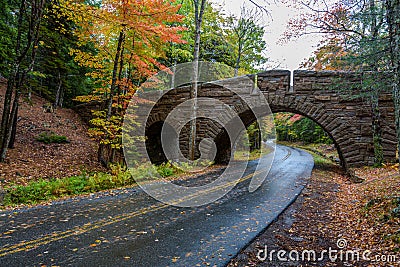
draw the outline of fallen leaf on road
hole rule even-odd
[[[180,257],[173,257],[172,260],[173,264],[174,263],[178,261]]]

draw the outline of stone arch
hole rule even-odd
[[[316,122],[330,137],[335,145],[338,153],[341,165],[346,169],[348,168],[348,158],[355,155],[352,153],[344,153],[344,151],[348,151],[349,146],[354,146],[354,140],[357,135],[357,129],[342,118],[328,112],[323,104],[314,105],[305,99],[299,98],[284,98],[268,99],[268,100],[272,113],[283,112],[290,112],[302,115]],[[225,157],[230,154],[228,146],[226,132],[222,129],[220,129],[219,134],[208,137],[214,138],[218,148],[219,147],[216,162],[226,162],[229,160]],[[251,110],[247,109],[244,109],[242,105],[238,105],[238,108],[234,109],[240,111],[239,116],[242,120],[245,126],[247,127],[256,120],[256,118]],[[354,147],[349,148],[354,150]]]
[[[257,83],[258,87],[265,97],[273,113],[286,111],[303,115],[313,120],[325,130],[335,143],[342,165],[345,169],[362,165],[373,165],[374,157],[370,106],[359,100],[345,98],[330,85],[336,83],[337,78],[345,78],[350,85],[359,83],[361,79],[356,75],[343,73],[325,72],[295,71],[293,79],[294,86],[290,86],[290,72],[275,70],[257,74]],[[233,108],[242,119],[246,126],[254,121],[254,115],[244,103],[240,96],[223,88],[223,86],[214,84],[203,84],[199,88],[198,96],[218,99]],[[189,87],[181,87],[166,94],[154,107],[146,123],[146,127],[160,127],[151,125],[163,121],[172,109],[189,98]],[[385,123],[383,130],[384,156],[387,161],[394,160],[396,153],[396,138],[394,129],[393,106],[391,95],[382,95],[379,100],[382,101],[382,117]],[[220,152],[217,156],[217,161],[226,162],[227,154],[226,148],[230,142],[225,131],[216,123],[205,120],[199,120],[199,135],[198,140],[209,138],[214,140]],[[244,86],[241,90],[245,98],[252,95],[254,88],[248,88]],[[231,79],[229,83],[241,86],[241,83]],[[183,146],[188,146],[183,142]]]
[[[341,116],[329,111],[323,103],[312,103],[307,96],[287,96],[283,97],[279,95],[272,96],[267,94],[267,101],[273,113],[282,112],[291,112],[302,115],[309,118],[314,121],[324,129],[333,141],[338,152],[340,160],[342,166],[347,169],[349,163],[360,161],[355,151],[354,146],[357,145],[355,140],[359,134],[357,128],[350,124]],[[197,141],[207,138],[213,139],[217,147],[217,155],[215,161],[218,163],[224,163],[229,162],[231,141],[227,133],[221,126],[214,122],[199,119],[199,123],[202,129],[202,134]],[[158,163],[166,160],[165,155],[163,154],[161,145],[156,142],[160,139],[162,125],[168,113],[165,109],[161,112],[157,107],[149,116],[146,123],[146,129],[150,132],[154,131],[154,133],[145,136],[153,141],[146,144],[149,148],[152,147],[155,151],[150,153],[154,159],[151,161]],[[239,116],[246,127],[247,127],[256,120],[255,115],[243,101],[236,101],[230,105]],[[180,148],[185,151],[185,144]],[[183,139],[180,144],[185,141]],[[263,113],[258,111],[257,113]]]

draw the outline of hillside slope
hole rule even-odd
[[[43,105],[49,102],[33,94],[30,103],[23,98],[21,99],[15,148],[8,151],[7,158],[5,163],[0,163],[0,185],[19,184],[25,184],[31,180],[37,180],[41,178],[57,178],[79,174],[82,170],[89,171],[100,170],[101,168],[96,159],[96,143],[90,139],[87,133],[87,127],[77,114],[70,109],[60,108],[56,109],[53,113],[44,112]],[[65,144],[45,144],[36,140],[37,136],[44,132],[53,132],[59,135],[66,136],[70,142]],[[4,79],[0,81],[0,114],[2,114],[6,84]]]

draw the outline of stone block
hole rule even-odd
[[[321,101],[329,101],[331,100],[331,96],[327,95],[318,95],[314,96],[315,99]]]

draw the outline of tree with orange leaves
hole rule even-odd
[[[302,63],[300,67],[308,69],[311,69],[319,71],[324,70],[345,70],[352,67],[345,63],[345,58],[347,53],[343,47],[341,46],[336,38],[322,41],[316,51],[314,51],[312,56],[308,59]]]
[[[75,34],[79,39],[82,49],[70,50],[71,54],[75,55],[75,60],[81,65],[91,69],[87,76],[95,82],[97,88],[89,95],[77,97],[79,101],[87,102],[95,100],[105,102],[105,109],[94,112],[95,118],[90,122],[94,125],[89,131],[92,137],[99,141],[98,159],[105,165],[116,160],[116,154],[121,148],[122,124],[126,106],[142,81],[163,67],[157,60],[165,56],[163,47],[171,43],[182,43],[179,32],[184,28],[173,26],[175,22],[180,22],[183,17],[177,14],[179,7],[174,1],[154,0],[123,0],[119,1],[109,0],[102,1],[98,6],[89,5],[82,1],[71,1],[65,0],[59,4],[62,14],[66,15],[77,25]]]

